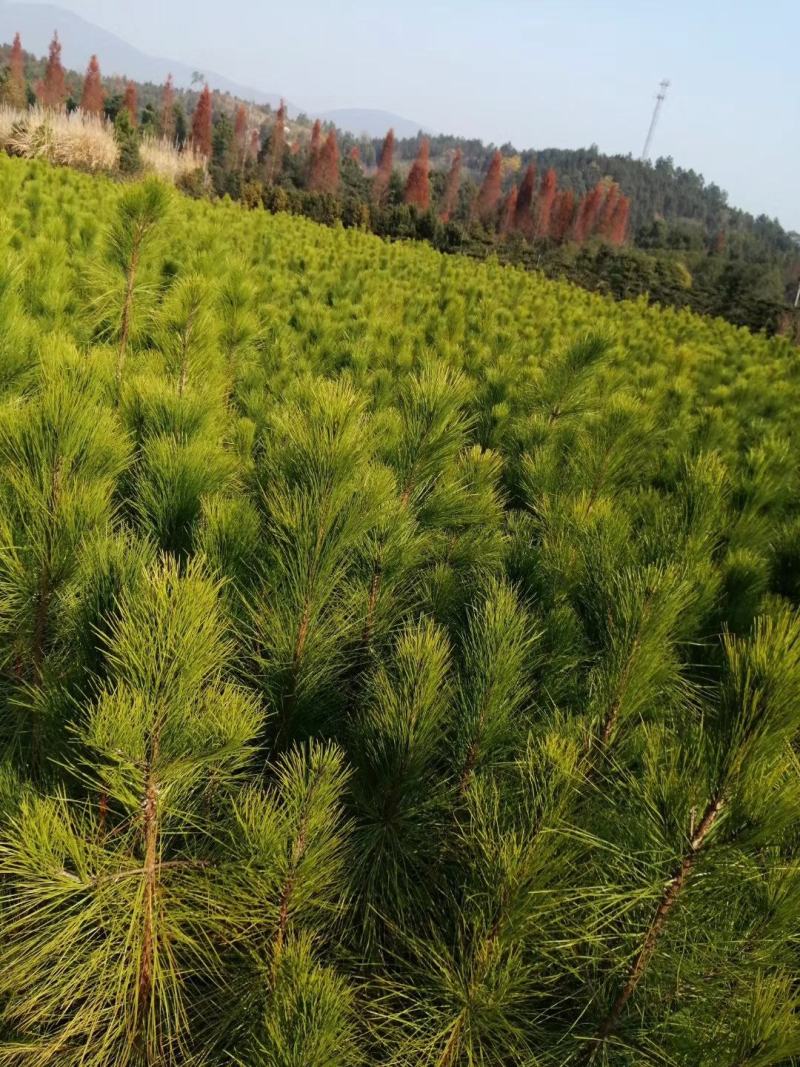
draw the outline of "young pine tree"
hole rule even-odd
[[[233,1052],[237,1038],[251,1049],[246,1062],[284,1062],[291,1046],[311,1052],[345,1040],[353,1029],[344,982],[314,960],[311,937],[336,911],[344,856],[340,798],[346,779],[337,751],[314,746],[288,754],[269,776],[268,788],[245,775],[264,716],[255,699],[225,677],[229,646],[217,587],[196,562],[183,569],[164,561],[122,595],[108,645],[110,676],[79,717],[74,775],[85,786],[82,799],[70,801],[64,793],[23,799],[2,832],[0,867],[15,904],[3,912],[2,973],[5,1054],[34,1063],[92,1064],[98,1066],[205,1062],[221,1041]],[[322,1052],[297,1062],[323,1064]],[[281,1029],[291,1019],[303,1032]],[[309,996],[314,1007],[309,1015],[302,1006]]]
[[[94,283],[97,291],[91,310],[98,332],[116,344],[115,382],[118,394],[121,387],[130,343],[138,333],[140,305],[149,292],[142,278],[143,259],[154,236],[156,228],[167,212],[169,197],[167,188],[155,178],[129,187],[120,197],[116,219],[109,230],[106,246],[106,262]]]

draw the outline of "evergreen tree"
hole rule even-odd
[[[138,173],[141,169],[142,164],[139,149],[140,143],[139,134],[132,122],[128,108],[123,106],[117,113],[114,123],[114,134],[119,150],[119,166],[121,173],[130,175]]]

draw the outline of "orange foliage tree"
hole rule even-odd
[[[132,126],[136,127],[138,123],[137,89],[135,83],[128,81],[125,90],[122,103],[122,108],[128,112]]]
[[[36,88],[36,92],[41,104],[45,107],[60,109],[64,107],[67,95],[66,76],[61,60],[62,47],[56,31],[49,46],[48,59],[43,80],[39,82]]]
[[[557,190],[557,179],[554,168],[549,168],[544,175],[541,184],[537,203],[536,222],[536,232],[539,237],[547,237],[550,233],[552,212]]]
[[[616,203],[609,227],[609,239],[613,245],[621,246],[626,241],[629,217],[630,201],[627,196],[620,195]]]
[[[502,211],[500,232],[504,237],[514,230],[514,223],[518,199],[518,190],[517,186],[513,186],[509,192],[504,202]]]
[[[239,104],[236,111],[234,123],[234,146],[237,159],[240,163],[244,161],[247,145],[247,129],[248,123],[247,114],[247,110],[244,104]]]
[[[599,213],[596,225],[596,231],[598,235],[607,239],[611,238],[612,221],[622,192],[616,182],[612,182],[608,187]]]
[[[338,189],[340,176],[339,171],[339,149],[334,130],[331,130],[317,155],[309,182],[309,188],[314,191],[335,194]]]
[[[416,207],[421,211],[427,211],[430,204],[429,161],[429,138],[423,138],[416,158],[409,172],[405,189],[405,203]]]
[[[474,215],[484,223],[490,223],[494,218],[501,195],[502,169],[502,156],[499,150],[495,150],[482,184],[477,195],[474,207]]]
[[[395,143],[394,129],[389,129],[384,139],[378,168],[373,183],[373,197],[376,203],[380,203],[385,195],[392,175]]]
[[[99,63],[96,55],[92,55],[88,64],[84,80],[79,108],[85,113],[97,115],[102,114],[104,106],[104,97],[101,79]]]
[[[532,212],[536,180],[536,164],[530,163],[526,168],[518,193],[514,222],[514,228],[528,238],[533,237],[534,223]]]
[[[20,35],[16,32],[13,42],[9,58],[8,75],[5,90],[5,100],[11,106],[17,108],[24,108],[27,102],[26,85],[24,69],[24,59]]]
[[[550,228],[550,235],[554,240],[561,242],[565,240],[572,226],[575,212],[575,197],[572,189],[565,189],[558,192],[551,215]]]
[[[456,208],[461,181],[462,161],[462,151],[459,147],[454,154],[442,197],[439,216],[443,222],[447,222]]]
[[[574,228],[574,237],[578,244],[583,243],[594,231],[605,195],[605,189],[601,181],[581,199],[578,208]]]
[[[206,158],[210,158],[212,141],[212,100],[210,88],[207,83],[200,95],[192,117],[191,134],[192,143],[195,151]]]

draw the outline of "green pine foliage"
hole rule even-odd
[[[611,300],[529,274],[286,216],[180,197],[153,181],[123,186],[34,162],[0,159],[0,1065],[343,1067],[579,1067],[796,1067],[800,1062],[800,710],[800,513],[797,462],[800,389],[796,348],[713,320]]]

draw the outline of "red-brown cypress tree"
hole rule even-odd
[[[518,198],[518,187],[514,185],[507,195],[504,202],[501,217],[500,231],[501,235],[506,236],[514,230],[514,223]]]
[[[532,238],[534,230],[534,221],[532,211],[536,180],[536,164],[530,163],[526,169],[519,187],[514,222],[514,229],[521,233],[527,238]]]
[[[553,206],[557,191],[557,178],[554,168],[549,168],[543,176],[540,187],[536,210],[536,234],[540,237],[546,237],[550,234]]]
[[[174,112],[175,98],[173,79],[170,72],[162,89],[161,101],[160,122],[161,135],[170,142],[175,138],[175,116]]]
[[[208,159],[211,155],[212,135],[212,100],[210,88],[207,83],[200,95],[192,117],[191,132],[192,144],[195,152]]]
[[[335,194],[339,185],[339,149],[335,133],[332,129],[328,135],[319,152],[309,182],[309,188],[314,191]]]
[[[421,211],[427,211],[430,204],[429,161],[429,150],[430,146],[428,138],[423,138],[420,144],[418,154],[408,174],[404,197],[405,203],[416,207]]]
[[[24,57],[21,42],[20,34],[16,32],[12,45],[9,58],[8,76],[6,84],[4,97],[9,106],[21,109],[25,107],[27,102],[26,85],[24,66]]]
[[[626,196],[620,195],[616,203],[613,215],[611,219],[609,231],[609,238],[612,244],[620,246],[626,241],[630,206],[630,199]]]
[[[356,163],[360,166],[361,164],[361,155],[359,146],[355,144],[350,150],[348,154],[350,160]]]
[[[138,123],[137,88],[135,82],[127,81],[122,103],[122,108],[128,112],[132,126],[136,127]]]
[[[477,195],[474,207],[474,216],[486,224],[491,223],[494,219],[501,194],[502,172],[502,156],[499,150],[495,150],[482,184]]]
[[[36,90],[38,98],[43,106],[56,109],[63,109],[67,95],[67,90],[65,72],[61,60],[61,53],[62,47],[57,33],[55,31],[49,47],[49,54],[43,80],[38,83]]]
[[[251,133],[248,153],[250,160],[257,161],[261,148],[261,133],[258,128],[254,128]]]
[[[104,95],[101,80],[99,63],[96,55],[92,55],[88,64],[84,80],[80,102],[80,108],[85,114],[102,115],[104,106]]]
[[[596,227],[596,231],[598,235],[610,240],[614,216],[621,194],[618,184],[613,181],[606,190],[605,198],[598,216]]]
[[[269,154],[267,164],[267,180],[274,183],[279,178],[283,168],[286,139],[286,107],[285,102],[281,100],[271,132]]]
[[[594,231],[605,195],[605,189],[602,182],[600,182],[582,198],[578,206],[574,228],[574,236],[577,243],[582,244]]]
[[[380,203],[385,196],[392,175],[393,167],[395,140],[394,130],[390,128],[384,139],[380,159],[375,177],[373,181],[373,197],[376,203]]]
[[[236,111],[234,123],[234,144],[236,153],[238,159],[243,160],[247,146],[247,127],[248,123],[247,114],[247,110],[244,104],[239,104]]]
[[[575,212],[575,198],[572,189],[565,189],[558,192],[551,215],[550,236],[558,242],[564,241],[569,233],[573,223]]]
[[[446,182],[442,198],[439,216],[443,222],[448,222],[457,205],[461,181],[462,162],[463,158],[462,150],[458,147],[454,154]]]

